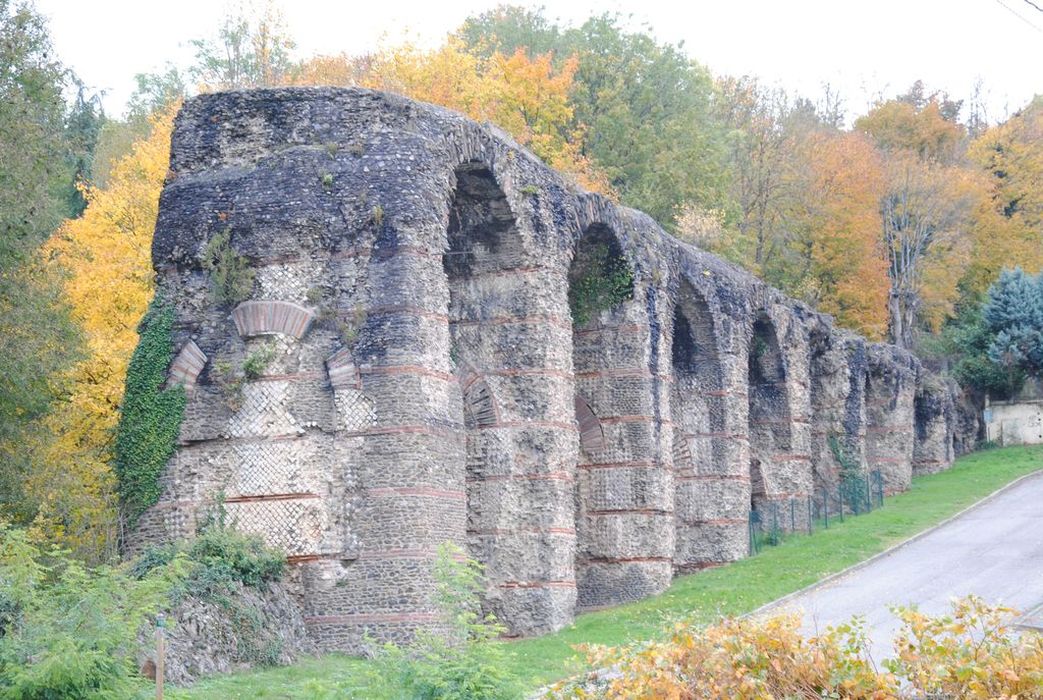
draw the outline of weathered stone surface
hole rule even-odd
[[[283,665],[292,663],[303,655],[314,653],[316,647],[307,632],[298,605],[282,583],[272,583],[258,589],[236,583],[229,592],[207,597],[186,596],[175,605],[165,620],[165,679],[177,685],[187,685],[203,677],[247,669],[260,662]],[[154,674],[156,661],[153,627],[149,625],[139,633],[140,648],[147,650],[138,660],[140,668]]]
[[[287,549],[295,565],[304,620],[320,648],[358,651],[366,634],[378,640],[407,638],[419,627],[438,627],[431,562],[441,541],[455,540],[486,565],[489,583],[485,603],[517,634],[545,633],[570,623],[577,609],[614,604],[661,592],[675,574],[745,557],[750,510],[809,495],[838,478],[830,437],[865,467],[883,469],[890,492],[907,487],[914,465],[947,465],[953,417],[912,356],[887,345],[871,345],[737,268],[668,236],[647,216],[576,188],[498,131],[435,107],[365,90],[285,89],[206,95],[187,102],[177,120],[153,250],[161,291],[176,307],[175,348],[193,342],[206,362],[191,393],[178,451],[162,476],[163,496],[131,536],[130,545],[185,536],[221,493],[243,525]],[[211,237],[224,231],[255,271],[253,297],[237,310],[214,305],[200,257]],[[252,351],[274,344],[276,360],[231,403],[215,383],[214,364],[240,364]],[[569,299],[614,275],[616,296],[604,307],[574,318]]]

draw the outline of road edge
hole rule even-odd
[[[1043,474],[1043,466],[1037,469],[1021,476],[945,519],[874,555],[799,589],[767,603],[737,617],[742,618],[753,617],[783,606],[792,600],[826,585],[857,571],[917,541],[993,500],[1024,481]]]

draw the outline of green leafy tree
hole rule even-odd
[[[0,465],[0,507],[9,516],[19,518],[31,517],[31,505],[23,501],[21,487],[27,467],[24,445],[38,418],[46,412],[56,390],[49,379],[70,362],[77,340],[58,292],[57,279],[41,264],[36,253],[40,244],[52,233],[65,212],[70,178],[65,141],[65,105],[62,95],[69,74],[55,58],[44,19],[28,5],[0,0]]]
[[[578,27],[562,27],[539,11],[504,5],[466,20],[456,34],[470,50],[486,55],[496,51],[508,54],[522,48],[531,56],[552,52],[559,63],[573,59],[578,61],[570,100],[576,124],[584,131],[582,154],[608,175],[610,184],[624,203],[647,212],[671,230],[683,205],[691,204],[713,209],[720,208],[726,187],[724,132],[713,114],[714,85],[708,71],[685,56],[682,45],[660,44],[646,33],[625,31],[620,16],[608,13],[592,17]]]
[[[982,310],[982,316],[985,327],[993,336],[988,349],[989,360],[1004,367],[1014,367],[1034,375],[1043,370],[1043,275],[1028,275],[1019,268],[1004,270],[989,291],[989,298]]]
[[[282,14],[270,0],[261,7],[241,5],[238,11],[225,17],[215,37],[191,41],[196,50],[195,62],[188,74],[201,83],[204,88],[221,90],[278,85],[284,83],[292,67],[290,55],[295,46],[286,29]]]

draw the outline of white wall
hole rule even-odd
[[[1033,444],[1043,444],[1043,400],[1033,400],[1007,403],[987,403],[983,415],[987,439],[1002,445]]]

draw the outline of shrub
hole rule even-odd
[[[953,603],[953,614],[932,618],[909,608],[895,609],[903,624],[895,640],[898,658],[884,662],[884,671],[878,670],[869,656],[863,624],[858,618],[810,639],[801,636],[799,618],[788,614],[764,619],[728,619],[702,630],[679,624],[669,641],[619,649],[587,647],[589,661],[597,668],[612,668],[613,674],[591,674],[590,678],[560,684],[553,691],[558,698],[838,698],[876,700],[899,698],[922,700],[929,698],[1038,698],[1043,687],[1043,636],[1028,631],[1015,635],[1008,629],[1015,611],[987,605],[977,598],[971,597]]]
[[[143,624],[166,604],[168,592],[184,576],[185,560],[181,555],[141,577],[133,576],[126,566],[89,568],[57,551],[45,553],[29,544],[23,531],[0,526],[0,597],[7,612],[0,634],[0,697],[25,700],[129,698],[143,687],[135,665],[136,635]]]
[[[894,640],[898,657],[884,662],[885,667],[906,682],[910,695],[916,697],[967,698],[1043,698],[1043,636],[1030,632],[1011,634],[1016,612],[1010,608],[988,605],[975,595],[954,602],[952,614],[932,618],[912,608],[898,608],[894,611],[904,624]]]
[[[562,686],[557,690],[559,697],[628,699],[637,698],[892,698],[895,687],[893,679],[876,673],[871,662],[863,652],[865,645],[864,630],[860,624],[844,625],[818,638],[806,639],[799,632],[799,618],[788,615],[761,620],[747,619],[727,619],[702,631],[680,624],[668,641],[621,649],[588,648],[589,660],[599,668],[612,667],[618,676],[601,684]]]
[[[445,622],[447,635],[439,635],[420,630],[413,644],[403,648],[390,643],[384,647],[379,658],[389,699],[403,700],[507,700],[522,697],[522,692],[516,679],[506,670],[507,650],[495,640],[505,630],[493,616],[481,614],[479,595],[484,588],[482,567],[477,561],[466,559],[460,547],[447,543],[440,547],[435,565],[436,602]]]
[[[237,253],[231,245],[231,228],[226,228],[213,236],[203,251],[202,265],[211,275],[211,290],[214,301],[220,304],[234,304],[248,299],[253,291],[255,273],[249,266],[247,259]]]
[[[147,548],[132,564],[131,572],[140,578],[182,556],[189,562],[182,585],[184,593],[206,596],[218,592],[228,592],[238,583],[257,588],[278,580],[285,570],[285,554],[267,546],[259,536],[242,533],[225,524],[221,516],[205,524],[193,539],[174,544]]]
[[[264,627],[265,623],[255,605],[243,596],[243,587],[262,588],[281,577],[285,569],[285,554],[266,546],[260,537],[239,532],[225,524],[220,515],[204,525],[193,539],[170,545],[149,548],[135,560],[132,572],[140,578],[180,557],[186,562],[184,578],[170,591],[170,604],[175,605],[185,598],[190,597],[219,606],[230,621],[235,637],[233,660],[254,665],[276,665],[282,652],[281,640]]]

